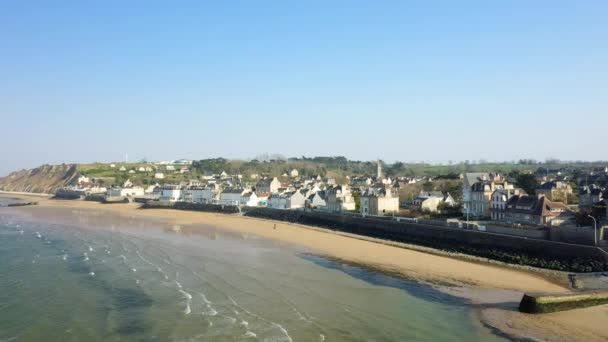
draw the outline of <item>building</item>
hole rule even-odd
[[[449,193],[444,194],[443,192],[439,191],[421,191],[417,198],[413,201],[412,205],[419,207],[420,211],[434,213],[439,211],[439,206],[443,203],[448,206],[452,207],[456,205],[456,201],[453,198]]]
[[[382,172],[382,164],[381,160],[378,159],[377,162],[377,173],[376,178],[377,176],[377,181],[379,182],[383,180],[384,176]]]
[[[196,179],[189,179],[188,181],[188,185],[191,186],[203,186],[203,184],[200,180]]]
[[[514,195],[507,202],[503,222],[514,224],[557,226],[562,224],[574,217],[573,214],[564,203],[551,201],[544,196],[524,196]]]
[[[308,196],[307,203],[307,207],[315,209],[323,209],[327,206],[326,199],[326,192],[324,191],[317,191],[312,194]]]
[[[355,187],[367,187],[372,185],[373,181],[371,177],[354,177],[351,182],[352,186]]]
[[[281,186],[281,184],[279,180],[275,177],[273,178],[266,178],[257,182],[255,188],[256,192],[267,192],[274,193],[278,192],[278,191]]]
[[[181,199],[182,193],[182,189],[180,186],[176,185],[164,185],[160,187],[159,201],[166,202],[173,202],[180,201]]]
[[[190,186],[184,190],[184,194],[183,197],[185,201],[199,203],[210,203],[219,199],[219,194],[220,192],[219,187],[215,184],[209,184],[206,186]]]
[[[192,160],[184,159],[180,159],[172,161],[173,164],[182,165],[190,165],[194,162]]]
[[[245,206],[253,207],[257,207],[259,205],[259,201],[257,196],[255,192],[245,192],[241,197],[240,205]]]
[[[80,184],[86,184],[90,183],[90,181],[89,177],[83,176],[85,175],[80,175],[82,176],[79,176],[77,181],[79,185]]]
[[[369,188],[361,195],[360,210],[361,215],[371,215],[378,216],[393,215],[399,212],[399,197],[390,189],[385,189]]]
[[[304,208],[306,198],[298,191],[290,191],[292,192],[275,193],[270,196],[268,200],[268,207],[276,209],[293,209]]]
[[[143,196],[146,190],[142,187],[136,186],[135,187],[121,188],[112,188],[107,190],[106,195],[108,197],[130,197]]]
[[[219,201],[224,204],[236,205],[240,205],[242,196],[245,192],[245,189],[241,188],[228,188],[230,189],[225,189],[220,193],[219,197]]]
[[[268,192],[257,192],[256,190],[256,194],[258,202],[258,206],[260,206],[264,207],[268,206],[268,200],[272,194]]]
[[[595,185],[591,185],[589,186],[585,186],[580,190],[579,195],[579,208],[584,209],[591,209],[594,204],[600,202],[605,194],[608,194],[605,189],[599,187]]]
[[[536,196],[543,196],[547,197],[550,201],[559,201],[567,204],[573,193],[572,186],[568,182],[560,181],[552,181],[543,183],[540,187],[536,189]]]
[[[511,188],[513,187],[499,174],[487,173],[468,173],[464,175],[463,198],[463,214],[475,217],[490,217],[491,213],[490,209],[491,205],[492,194],[498,189]]]
[[[442,199],[445,197],[442,191],[427,191],[421,190],[419,194],[412,202],[413,205],[417,206],[421,206],[424,201],[430,198],[435,198]]]
[[[346,185],[337,185],[327,190],[326,209],[332,212],[352,211],[356,210],[356,204],[351,192],[350,188]]]
[[[299,175],[299,171],[296,169],[292,169],[290,172],[290,177],[295,178],[297,178]]]
[[[514,188],[510,185],[508,185],[504,188],[501,188],[494,191],[491,196],[490,211],[490,215],[491,219],[496,221],[500,221],[504,220],[505,216],[505,212],[507,203],[511,197],[515,195],[523,196],[528,194],[522,189],[518,188]]]
[[[472,211],[471,206],[471,198],[472,186],[477,183],[487,180],[491,177],[489,173],[465,173],[463,176],[463,203],[462,212],[466,215],[470,215]]]

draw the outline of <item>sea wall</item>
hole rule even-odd
[[[240,211],[238,206],[225,205],[213,204],[195,203],[187,202],[169,202],[149,201],[140,207],[143,209],[170,209],[185,210],[207,212],[211,212],[229,214],[239,213]]]
[[[547,268],[580,272],[602,271],[608,267],[608,255],[594,247],[569,244],[537,239],[457,228],[409,222],[400,222],[326,213],[260,208],[248,212],[244,215],[255,217],[272,219],[322,227],[344,232],[408,243],[423,245],[431,247],[457,251],[508,262]],[[567,264],[562,264],[558,262],[566,260]]]
[[[594,237],[594,229],[591,227],[582,227],[562,226],[557,227],[552,227],[550,230],[550,240],[555,241],[560,241],[570,243],[581,244],[594,245],[595,242]],[[603,239],[603,228],[599,228],[597,232],[598,237],[598,241]]]
[[[539,228],[526,228],[508,227],[492,225],[486,225],[486,232],[499,234],[503,234],[516,236],[534,239],[540,239],[549,240],[549,229],[545,227]]]

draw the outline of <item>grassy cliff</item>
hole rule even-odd
[[[75,164],[63,164],[59,165],[44,165],[33,169],[17,171],[12,173],[7,176],[0,179],[0,190],[7,191],[27,192],[36,193],[52,193],[65,186],[76,182],[80,174]]]

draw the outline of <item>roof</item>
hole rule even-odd
[[[419,195],[419,197],[438,197],[443,198],[444,196],[443,192],[439,191],[421,191]]]
[[[464,185],[469,187],[478,182],[484,180],[488,180],[490,175],[489,173],[478,172],[474,172],[472,173],[465,173],[464,176]]]
[[[270,186],[274,179],[275,178],[266,178],[261,180],[256,183],[256,186]]]
[[[222,193],[237,194],[242,194],[244,190],[243,188],[227,188],[222,191]]]
[[[506,206],[508,212],[521,213],[539,216],[557,216],[563,212],[569,212],[568,208],[564,203],[551,201],[542,195],[540,198],[535,196],[523,196],[515,195],[508,200]]]

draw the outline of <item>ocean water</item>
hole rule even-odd
[[[162,222],[110,215],[106,212],[40,208],[0,208],[0,341],[373,341],[488,341],[503,340],[477,322],[475,308],[460,299],[437,292],[430,287],[315,256],[300,248],[243,234],[230,234],[212,227],[172,226]]]

